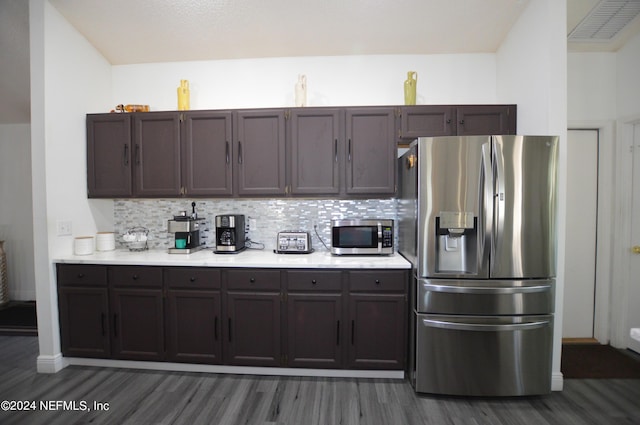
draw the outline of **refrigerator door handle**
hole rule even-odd
[[[491,143],[484,143],[481,148],[482,176],[483,180],[481,198],[481,214],[479,226],[480,251],[479,254],[480,264],[483,269],[488,265],[489,253],[488,247],[490,246],[492,230],[493,204],[493,198],[494,188],[493,175],[491,163]]]
[[[467,323],[449,322],[450,321],[427,319],[421,319],[424,326],[451,330],[472,331],[481,332],[512,331],[529,330],[541,328],[549,325],[550,321],[546,320],[542,321],[529,322],[513,324],[501,324],[497,325],[491,324]]]
[[[546,292],[552,289],[551,285],[516,286],[508,287],[483,287],[477,286],[473,287],[449,285],[441,285],[427,284],[423,287],[428,291],[450,293],[475,294],[518,294],[529,293]]]
[[[505,170],[502,146],[494,137],[493,142],[493,154],[494,186],[495,190],[493,203],[494,209],[494,216],[492,252],[491,261],[495,261],[496,257],[496,253],[502,251],[502,236],[504,229],[504,222],[505,182],[504,180]]]

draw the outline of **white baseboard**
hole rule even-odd
[[[562,391],[563,389],[563,374],[560,372],[554,372],[552,375],[552,383],[551,387],[552,391]]]
[[[316,369],[294,368],[260,367],[231,366],[160,362],[135,361],[81,358],[64,358],[69,365],[122,368],[167,371],[238,374],[292,376],[321,377],[375,378],[404,379],[404,371],[388,370],[360,370],[338,369]]]
[[[37,359],[37,373],[57,373],[68,365],[68,363],[61,353],[54,356],[46,356],[40,355]]]

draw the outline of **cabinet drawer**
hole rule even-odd
[[[165,268],[165,278],[170,288],[180,288],[215,289],[220,288],[220,271],[216,269],[184,267],[185,268]]]
[[[342,272],[338,271],[287,271],[287,277],[288,289],[291,291],[342,291]]]
[[[405,271],[356,271],[349,273],[349,287],[351,291],[394,292],[402,292],[406,291],[407,285],[407,276]]]
[[[158,267],[132,266],[118,266],[110,268],[110,281],[115,286],[159,287],[158,288],[162,287],[162,268]]]
[[[227,285],[228,289],[261,290],[280,290],[280,270],[258,270],[246,269],[244,270],[231,270],[227,271]]]
[[[57,271],[57,280],[59,285],[94,285],[107,286],[107,267],[105,266],[80,264],[58,264]]]

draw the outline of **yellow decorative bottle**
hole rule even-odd
[[[413,71],[409,71],[407,74],[407,79],[404,83],[404,91],[405,105],[415,105],[416,103],[417,74],[417,72]]]
[[[178,110],[190,110],[190,97],[189,84],[188,80],[180,80],[180,87],[177,88],[178,100]]]

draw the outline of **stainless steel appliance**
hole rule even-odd
[[[196,203],[192,201],[192,213],[188,216],[186,211],[182,211],[179,215],[175,216],[170,220],[168,220],[168,233],[174,233],[174,246],[169,248],[168,252],[172,254],[189,254],[200,250],[206,247],[205,232],[207,226],[205,218],[199,218],[195,210]]]
[[[310,234],[308,232],[298,231],[284,231],[278,233],[276,244],[277,247],[275,251],[277,253],[309,253],[313,252]]]
[[[174,246],[169,248],[168,251],[171,254],[189,254],[200,250],[206,247],[203,230],[206,228],[206,220],[204,219],[180,216],[174,216],[174,219],[168,220],[168,232],[174,234]]]
[[[399,160],[399,252],[413,264],[414,277],[410,300],[413,310],[410,328],[410,379],[417,392],[457,395],[492,396],[511,396],[549,393],[551,386],[551,377],[556,245],[556,226],[555,222],[558,138],[550,136],[468,136],[470,137],[419,138]]]
[[[215,217],[216,227],[216,253],[236,253],[245,249],[246,234],[245,229],[245,215],[219,215]]]
[[[342,219],[340,220],[332,220],[332,234],[331,253],[335,255],[389,255],[394,253],[394,221],[391,219]]]

